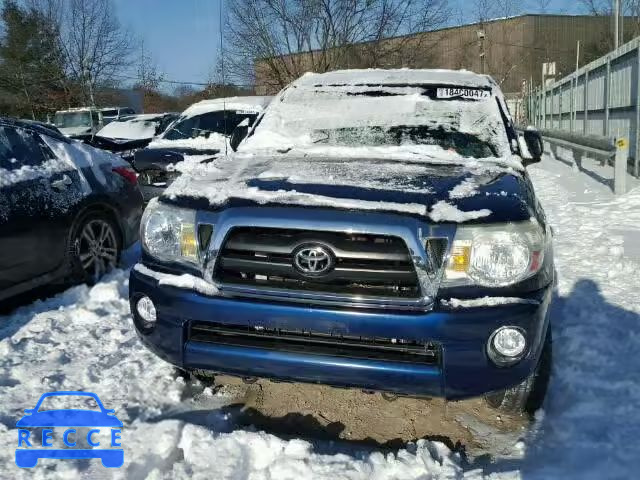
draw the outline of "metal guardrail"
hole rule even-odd
[[[640,178],[640,36],[604,56],[580,68],[576,71],[552,84],[531,92],[525,99],[529,122],[539,128],[548,131],[556,131],[560,130],[583,136],[599,135],[606,137],[625,138],[628,144],[627,151],[632,172],[635,177]]]
[[[613,183],[612,188],[615,194],[626,194],[626,181],[629,152],[629,141],[625,138],[611,139],[611,138],[592,135],[581,135],[559,130],[540,130],[544,142],[552,145],[552,150],[558,146],[572,151],[575,165],[582,171],[587,171],[582,166],[582,158],[594,157],[601,160],[602,165],[611,165],[613,169]],[[557,153],[553,152],[556,157]]]

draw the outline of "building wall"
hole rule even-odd
[[[272,94],[306,71],[326,71],[326,65],[332,65],[329,69],[338,68],[364,68],[374,65],[384,68],[395,68],[399,67],[465,69],[481,73],[483,69],[480,53],[482,46],[477,33],[481,28],[485,30],[484,47],[485,54],[484,71],[499,81],[505,93],[520,93],[523,89],[523,83],[533,81],[534,87],[542,82],[542,62],[555,62],[557,79],[575,69],[577,40],[581,41],[583,58],[591,60],[583,55],[594,51],[596,45],[602,45],[612,29],[609,17],[545,15],[525,15],[517,17],[427,32],[408,37],[385,40],[382,45],[395,53],[376,64],[368,53],[372,45],[362,44],[332,52],[325,52],[326,58],[319,51],[274,59],[256,61],[255,68],[257,94]],[[285,62],[287,73],[275,79],[270,73],[269,62]],[[394,52],[400,44],[403,51]]]

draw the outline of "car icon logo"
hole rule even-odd
[[[106,409],[95,393],[76,391],[57,391],[43,394],[33,409],[25,409],[25,415],[15,424],[18,428],[18,447],[15,453],[15,463],[20,468],[34,468],[40,458],[63,459],[78,459],[99,458],[104,467],[115,468],[122,466],[124,462],[124,451],[120,444],[122,423],[115,415],[115,410]],[[49,397],[69,397],[72,396],[95,400],[98,410],[61,408],[59,409],[44,409],[42,404]],[[34,428],[42,428],[41,442],[37,442],[32,435]],[[54,448],[54,440],[62,440],[65,448]],[[86,438],[87,448],[73,448]],[[77,428],[88,429],[87,435],[81,438]],[[65,433],[54,435],[53,428],[63,429]],[[108,446],[113,448],[98,448]]]

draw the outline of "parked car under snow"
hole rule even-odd
[[[54,122],[56,126],[65,136],[73,138],[77,136],[94,134],[99,130],[112,121],[125,115],[132,115],[136,113],[131,107],[110,107],[106,108],[88,107],[80,107],[55,112]]]
[[[404,69],[343,71],[305,75],[280,92],[236,153],[212,169],[200,168],[178,178],[158,200],[147,206],[141,228],[143,259],[131,272],[129,293],[135,326],[144,342],[164,359],[196,375],[221,373],[317,383],[394,393],[460,399],[484,395],[490,406],[514,413],[535,408],[543,397],[551,359],[549,315],[555,277],[551,230],[524,167],[541,159],[542,141],[538,131],[516,132],[500,88],[492,78],[467,72]]]
[[[93,282],[118,264],[120,253],[136,241],[143,208],[142,197],[134,170],[119,157],[65,137],[51,129],[32,123],[0,117],[0,301],[45,284],[70,281]]]
[[[157,114],[144,114],[127,116],[113,121],[94,134],[75,135],[74,138],[94,147],[117,154],[132,164],[135,152],[149,145],[153,138],[163,133],[172,122],[177,119],[179,115],[175,113],[161,113]]]
[[[267,106],[273,97],[248,96],[246,97],[232,97],[201,101],[189,107],[180,116],[163,134],[153,140],[146,148],[135,153],[133,164],[140,176],[140,185],[146,201],[161,194],[168,185],[183,172],[198,164],[210,162],[219,156],[231,151],[229,140],[232,132],[242,122],[247,120],[250,126]]]

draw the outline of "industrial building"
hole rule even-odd
[[[368,44],[357,44],[348,47],[348,54],[340,56],[340,61],[330,65],[328,69],[369,67],[396,68],[401,67],[463,69],[490,74],[500,83],[505,93],[520,96],[531,85],[535,87],[544,82],[551,83],[575,70],[577,59],[581,66],[597,58],[610,49],[612,33],[611,18],[601,16],[550,15],[527,14],[523,15],[431,31],[408,36],[385,39],[380,44],[391,49],[402,42],[402,46],[393,55],[385,57],[384,62],[372,62],[368,53]],[[256,94],[272,94],[294,78],[273,74],[273,70],[278,64],[271,59],[262,59],[255,62]],[[306,52],[278,58],[279,62],[286,62],[289,76],[298,76],[308,70],[319,70],[312,58],[317,52]],[[637,26],[637,19],[628,17],[624,21]],[[625,37],[630,37],[633,30],[629,28]]]

